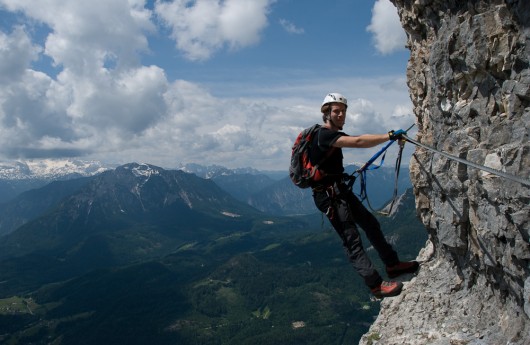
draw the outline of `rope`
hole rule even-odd
[[[530,187],[530,180],[519,177],[514,175],[508,174],[499,170],[495,169],[482,165],[474,163],[439,150],[433,148],[412,139],[405,135],[403,135],[403,138],[408,141],[417,146],[419,146],[431,151],[437,153],[450,159],[477,169],[482,170],[487,172],[522,184]]]
[[[349,178],[348,188],[352,189],[354,183],[356,178],[355,174],[358,174],[360,178],[360,192],[359,197],[361,202],[366,201],[367,204],[370,210],[375,213],[380,213],[381,215],[388,216],[391,212],[397,197],[398,189],[398,182],[402,153],[406,141],[402,140],[391,140],[375,154],[360,168],[347,177]],[[395,168],[395,181],[392,202],[387,212],[379,211],[375,211],[372,207],[368,198],[366,179],[367,179],[366,170],[373,170],[377,169],[383,165],[387,149],[396,141],[399,143],[399,150]],[[369,168],[373,163],[381,154],[383,154],[380,165]],[[416,124],[412,124],[406,131],[409,131]]]
[[[400,140],[399,141],[400,148],[398,156],[398,161],[396,165],[395,188],[394,189],[392,203],[388,212],[375,211],[371,205],[368,197],[367,188],[367,171],[377,169],[383,166],[387,149],[397,140],[393,140],[389,142],[375,154],[361,167],[346,177],[350,181],[347,185],[350,190],[353,188],[353,185],[357,177],[356,174],[360,177],[360,189],[359,198],[361,202],[365,201],[369,209],[374,213],[378,213],[385,216],[389,215],[394,204],[397,194],[397,188],[399,173],[399,165],[401,161],[401,155],[405,142]],[[373,164],[376,159],[382,155],[381,162],[377,165]]]
[[[405,140],[399,140],[399,150],[395,165],[395,171],[394,190],[392,198],[392,201],[387,211],[379,211],[379,213],[383,215],[388,216],[392,214],[392,210],[397,199],[398,188],[398,184],[400,169],[402,158],[402,153],[404,148],[405,142]]]
[[[360,173],[366,170],[373,170],[378,168],[383,165],[385,155],[386,155],[386,151],[395,141],[396,140],[391,140],[382,148],[375,154],[360,168],[356,171],[356,172]],[[385,153],[382,158],[380,165],[375,167],[375,168],[368,169],[371,164],[383,153]]]

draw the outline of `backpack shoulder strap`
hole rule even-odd
[[[330,157],[335,150],[336,148],[335,146],[331,146],[331,148],[330,148],[316,165],[316,166],[320,166],[326,159]],[[318,125],[319,126],[317,132],[315,132],[317,136],[317,141],[319,141],[319,133],[322,126]],[[317,144],[319,147],[318,143]]]

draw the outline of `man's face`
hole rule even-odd
[[[330,112],[331,119],[331,123],[339,129],[342,130],[346,119],[346,107],[344,104],[340,103],[333,103],[331,106],[331,114]]]

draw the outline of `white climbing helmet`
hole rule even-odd
[[[345,105],[347,108],[347,100],[342,94],[338,93],[328,93],[325,97],[322,104],[321,108],[330,103],[341,103]]]

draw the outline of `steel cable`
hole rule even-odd
[[[520,183],[527,186],[530,186],[530,179],[526,179],[513,175],[503,172],[499,170],[482,165],[471,162],[467,160],[447,153],[436,149],[421,143],[404,135],[403,136],[404,139],[413,144],[424,148],[433,152],[437,153],[450,159],[459,162],[477,169],[482,170],[495,175]]]

